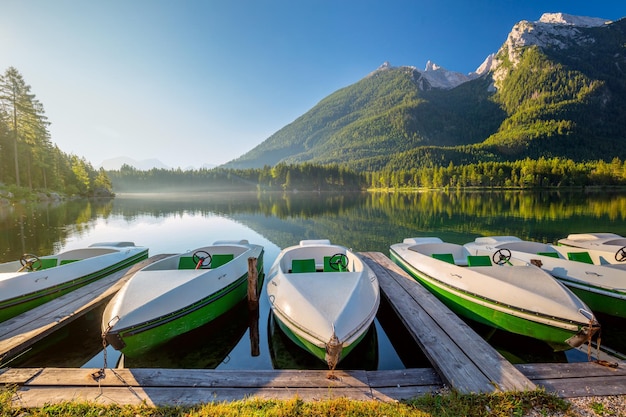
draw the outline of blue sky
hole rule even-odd
[[[515,23],[521,20],[537,21],[544,12],[558,12],[616,20],[626,15],[624,0],[597,1],[419,0],[111,0],[0,0],[0,72],[15,66],[44,107],[50,123],[51,140],[65,152],[83,156],[97,168],[104,160],[125,155],[137,160],[156,158],[172,168],[225,163],[247,152],[338,89],[353,84],[388,60],[393,66],[408,65],[423,69],[428,59],[447,69],[467,73],[476,69],[489,54],[497,51]]]

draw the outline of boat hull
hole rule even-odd
[[[262,283],[263,277],[263,249],[259,246],[254,245],[257,249],[247,251],[234,260],[232,266],[221,267],[238,271],[236,278],[231,279],[230,283],[203,295],[199,292],[207,286],[194,284],[185,296],[191,301],[177,308],[165,310],[159,308],[159,304],[167,306],[167,298],[160,298],[151,302],[155,309],[155,313],[150,315],[146,319],[135,322],[130,325],[122,324],[115,312],[115,306],[118,301],[114,298],[105,311],[102,326],[106,341],[117,350],[121,351],[127,357],[136,357],[174,338],[211,322],[225,314],[247,297],[248,285],[247,256],[256,257],[258,272],[258,283]],[[209,282],[207,280],[224,278],[232,272],[222,272],[218,267],[214,274],[205,278],[199,277],[198,284]],[[169,278],[178,271],[169,271],[165,270],[165,275],[159,275],[156,279]],[[174,286],[171,291],[178,291]]]
[[[329,240],[306,240],[300,242],[299,246],[292,246],[281,251],[270,270],[267,286],[267,294],[274,319],[282,332],[298,346],[322,361],[332,369],[351,353],[362,340],[375,319],[380,301],[378,279],[371,269],[353,252],[342,246],[330,244]],[[296,267],[301,260],[309,262],[310,266],[306,271],[300,270]],[[341,266],[331,264],[332,259],[341,258],[346,262]]]
[[[391,259],[426,288],[450,309],[458,315],[494,328],[542,340],[548,344],[556,351],[567,350],[584,342],[589,336],[583,332],[577,324],[550,317],[540,317],[532,312],[524,311],[478,296],[467,291],[463,291],[448,285],[422,272],[406,261],[398,254],[391,250]]]
[[[624,292],[612,291],[588,285],[582,285],[576,282],[569,281],[555,276],[557,278],[582,300],[585,302],[594,313],[600,313],[622,318],[626,318],[626,295]]]
[[[310,353],[321,361],[326,362],[326,345],[322,342],[316,344],[292,330],[293,325],[291,326],[282,321],[275,313],[274,318],[280,330],[293,342],[299,347]],[[369,325],[358,337],[354,342],[344,347],[343,345],[340,356],[340,361],[346,357],[353,351],[355,347],[359,345],[367,333]]]
[[[226,313],[245,298],[247,294],[247,274],[240,277],[233,286],[226,288],[219,294],[214,294],[201,300],[195,305],[191,305],[184,309],[174,312],[169,315],[156,318],[150,322],[146,322],[135,327],[118,331],[111,331],[107,333],[106,340],[115,348],[127,356],[134,357],[139,355],[180,335],[207,324]]]
[[[103,268],[90,268],[88,272],[84,272],[72,279],[47,287],[15,297],[0,301],[0,322],[3,322],[71,292],[75,290],[137,263],[148,258],[148,248],[137,250],[135,254]],[[69,264],[56,267],[62,270],[68,270],[67,274],[71,276],[71,270],[76,269],[76,265]],[[41,280],[46,280],[49,270],[27,273],[41,275]]]

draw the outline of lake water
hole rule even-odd
[[[266,273],[282,247],[297,244],[300,240],[325,238],[359,252],[376,251],[389,255],[389,245],[408,237],[437,236],[446,241],[463,244],[479,236],[514,235],[524,239],[551,242],[575,232],[612,232],[626,236],[626,193],[601,191],[595,192],[463,192],[451,191],[414,193],[280,194],[201,193],[180,195],[121,195],[110,201],[79,201],[23,207],[0,207],[0,262],[15,260],[23,253],[48,254],[104,241],[128,240],[150,248],[150,255],[182,252],[225,239],[245,239],[264,246]],[[125,365],[131,367],[210,368],[224,369],[323,368],[323,364],[310,358],[273,329],[267,301],[262,291],[258,322],[259,336],[259,354],[253,356],[248,327],[250,318],[244,306],[221,320],[175,340],[139,360],[127,359]],[[100,338],[100,310],[96,310],[39,343],[21,357],[11,359],[10,366],[101,367],[105,358]],[[411,342],[387,306],[383,305],[375,323],[360,351],[356,351],[341,366],[354,369],[398,369],[429,365],[418,348]],[[587,355],[574,350],[558,354],[549,351],[544,344],[531,340],[471,325],[513,362],[536,362],[585,361]],[[603,344],[622,352],[626,351],[626,340],[622,321],[600,316]],[[121,356],[110,347],[106,351],[107,365],[113,368]]]

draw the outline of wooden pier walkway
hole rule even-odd
[[[536,388],[534,384],[435,297],[383,254],[375,252],[361,253],[363,259],[374,271],[378,277],[382,292],[398,316],[447,385],[463,393],[492,392],[496,390],[504,391],[531,390]]]
[[[465,393],[530,390],[539,386],[562,397],[601,395],[626,395],[626,364],[620,363],[618,368],[612,368],[593,363],[512,365],[431,294],[384,255],[376,252],[360,253],[363,260],[377,273],[383,295],[432,364],[433,368],[372,371],[335,371],[330,379],[327,371],[295,370],[227,371],[221,370],[157,369],[105,369],[105,378],[96,380],[91,375],[99,369],[37,368],[17,368],[0,370],[0,384],[19,386],[13,403],[26,407],[37,407],[47,403],[77,400],[110,404],[189,405],[201,403],[239,400],[252,397],[264,399],[287,399],[297,397],[303,400],[318,400],[343,397],[359,400],[395,401],[413,398],[446,387]]]

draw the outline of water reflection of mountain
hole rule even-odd
[[[51,253],[64,245],[68,238],[76,239],[91,229],[97,220],[117,215],[129,222],[143,216],[158,218],[183,215],[187,213],[225,216],[246,225],[281,247],[292,245],[302,239],[325,238],[359,251],[378,251],[386,253],[390,244],[409,236],[435,235],[452,242],[463,243],[483,235],[515,235],[523,239],[552,242],[572,232],[609,231],[626,236],[626,193],[610,192],[541,192],[519,191],[464,192],[450,191],[375,193],[234,193],[158,194],[121,195],[113,200],[80,200],[34,206],[3,208],[0,216],[0,260],[16,260],[24,251],[43,255]]]
[[[270,217],[234,211],[229,216],[254,229],[281,247],[297,243],[300,239],[319,238],[329,238],[333,242],[347,246],[359,251],[378,251],[386,253],[390,244],[411,236],[423,236],[434,235],[455,243],[465,243],[479,236],[488,235],[515,235],[523,239],[553,242],[570,233],[597,230],[626,234],[626,226],[623,222],[626,211],[626,195],[617,193],[581,193],[500,191],[496,192],[435,192],[413,193],[371,193],[351,204],[344,204],[341,210],[331,210],[319,215],[301,216],[297,210],[280,217]],[[287,207],[291,207],[290,196],[284,196],[288,203]],[[297,206],[302,206],[303,200],[298,200]]]

